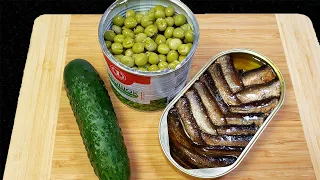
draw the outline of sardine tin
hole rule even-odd
[[[236,168],[242,161],[253,146],[272,119],[282,105],[284,101],[285,95],[285,82],[283,77],[281,73],[275,64],[267,57],[258,52],[248,49],[240,49],[232,49],[221,52],[212,58],[192,79],[175,97],[168,105],[164,111],[160,119],[159,128],[159,136],[160,144],[164,153],[170,162],[177,168],[181,171],[191,176],[202,178],[217,178],[223,176],[227,174]],[[186,169],[181,166],[171,157],[170,152],[168,131],[167,120],[167,116],[169,111],[179,99],[200,77],[218,58],[222,56],[231,53],[243,53],[251,55],[258,58],[262,62],[268,65],[273,69],[277,76],[280,82],[281,86],[281,92],[278,104],[269,115],[266,119],[263,124],[256,133],[252,139],[245,148],[237,159],[232,165],[225,167],[212,168],[192,169]]]

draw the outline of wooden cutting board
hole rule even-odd
[[[193,179],[175,168],[166,158],[161,149],[158,138],[158,125],[162,111],[154,112],[139,112],[129,108],[120,102],[111,90],[103,57],[97,38],[98,25],[101,15],[42,15],[35,20],[17,108],[14,126],[4,176],[4,180],[27,179],[35,180],[56,179],[97,179],[87,157],[63,84],[62,74],[65,64],[76,58],[83,58],[91,62],[100,74],[104,81],[111,97],[125,140],[129,155],[132,175],[130,179]],[[236,169],[221,179],[310,179],[320,179],[320,70],[320,48],[311,21],[304,15],[240,14],[224,15],[212,14],[205,15],[196,15],[201,29],[199,45],[195,54],[189,76],[189,80],[196,74],[198,70],[208,62],[211,57],[222,51],[232,48],[249,48],[262,53],[272,59],[283,74],[286,84],[286,97],[283,105],[248,155]]]

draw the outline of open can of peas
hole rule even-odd
[[[114,92],[121,102],[137,110],[152,111],[163,109],[180,90],[185,86],[191,65],[192,57],[198,44],[199,38],[199,28],[197,20],[191,10],[179,0],[159,0],[155,1],[143,0],[121,0],[115,2],[106,10],[101,19],[99,24],[98,35],[100,45],[102,49],[107,66],[110,84]]]

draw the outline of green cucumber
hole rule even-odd
[[[98,176],[100,180],[126,180],[130,178],[130,173],[129,160],[126,147],[124,141],[111,100],[103,82],[94,67],[88,62],[82,59],[75,59],[67,64],[64,70],[64,83],[68,98],[78,125],[82,139],[86,149],[88,157],[96,175]]]

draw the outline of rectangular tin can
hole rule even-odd
[[[162,149],[165,155],[172,164],[181,171],[191,176],[202,178],[217,178],[223,176],[227,174],[236,168],[242,161],[253,146],[272,119],[282,105],[284,101],[285,95],[285,82],[282,75],[279,70],[276,66],[270,59],[263,55],[255,51],[247,49],[232,49],[221,52],[211,59],[179,93],[168,105],[164,111],[161,117],[159,127],[159,138]],[[263,124],[256,133],[237,159],[233,164],[225,167],[210,168],[194,169],[186,169],[181,166],[171,157],[170,152],[169,140],[167,120],[167,116],[169,111],[174,105],[184,94],[199,78],[218,58],[222,56],[231,53],[242,53],[254,56],[260,60],[265,64],[269,65],[274,71],[279,79],[281,88],[280,89],[281,94],[277,105],[272,111],[266,119]]]
[[[191,66],[192,56],[194,55],[199,39],[199,27],[196,18],[190,9],[185,4],[178,0],[118,0],[113,3],[105,12],[102,17],[99,24],[98,35],[99,42],[106,62],[109,79],[112,89],[121,102],[137,110],[148,111],[163,110],[172,99],[186,84],[189,71]],[[112,18],[116,15],[124,16],[127,10],[130,9],[137,11],[145,11],[159,4],[165,6],[171,5],[177,13],[186,15],[187,20],[194,32],[194,40],[192,48],[185,59],[177,66],[175,70],[168,69],[156,72],[139,71],[128,67],[119,62],[115,58],[107,49],[104,39],[104,33],[107,29],[111,29],[112,23]]]

